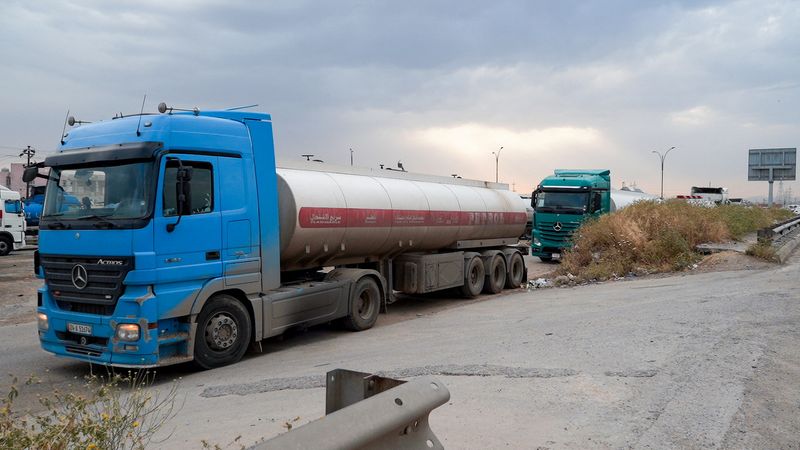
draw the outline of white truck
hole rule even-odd
[[[0,186],[0,256],[8,255],[13,250],[17,250],[25,245],[25,230],[26,226],[23,205],[20,194],[3,186]]]
[[[703,187],[693,186],[691,189],[691,195],[700,197],[701,203],[705,203],[717,205],[722,204],[729,204],[729,198],[728,189],[725,187]]]

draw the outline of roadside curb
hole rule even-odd
[[[784,244],[780,248],[776,250],[776,255],[778,259],[781,264],[785,263],[794,250],[800,245],[800,233],[798,233]]]

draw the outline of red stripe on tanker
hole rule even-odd
[[[524,204],[518,195],[493,183],[402,173],[353,168],[332,167],[324,164],[290,164],[296,167],[277,167],[282,270],[304,269],[324,265],[347,264],[378,260],[408,251],[431,251],[454,247],[458,242],[504,238],[513,239],[521,235],[528,220]]]
[[[527,220],[527,214],[522,212],[442,211],[378,209],[366,208],[339,208],[317,207],[302,207],[299,212],[298,219],[299,225],[304,228],[376,227],[399,226],[447,226],[470,225],[499,224],[524,224]]]

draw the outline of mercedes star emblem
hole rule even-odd
[[[553,229],[556,231],[560,231],[562,228],[562,224],[560,222],[556,222],[553,226]]]
[[[77,289],[82,290],[87,286],[88,282],[88,275],[87,271],[85,267],[79,264],[78,264],[73,267],[71,274],[72,283]]]

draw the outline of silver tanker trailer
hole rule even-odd
[[[250,344],[291,329],[340,320],[351,330],[372,328],[381,310],[393,301],[395,291],[418,295],[452,288],[467,297],[519,287],[526,277],[523,255],[528,249],[517,245],[527,221],[525,207],[506,185],[385,170],[340,167],[314,162],[275,163],[271,116],[247,111],[207,111],[175,112],[162,103],[159,115],[119,118],[75,128],[65,135],[59,151],[25,172],[26,182],[36,178],[41,167],[51,167],[35,273],[45,280],[38,297],[39,338],[45,351],[94,363],[131,367],[149,367],[192,361],[207,369],[239,361]],[[101,189],[87,193],[84,183],[73,182],[80,176],[106,180]],[[88,200],[79,209],[64,199],[80,195]]]

